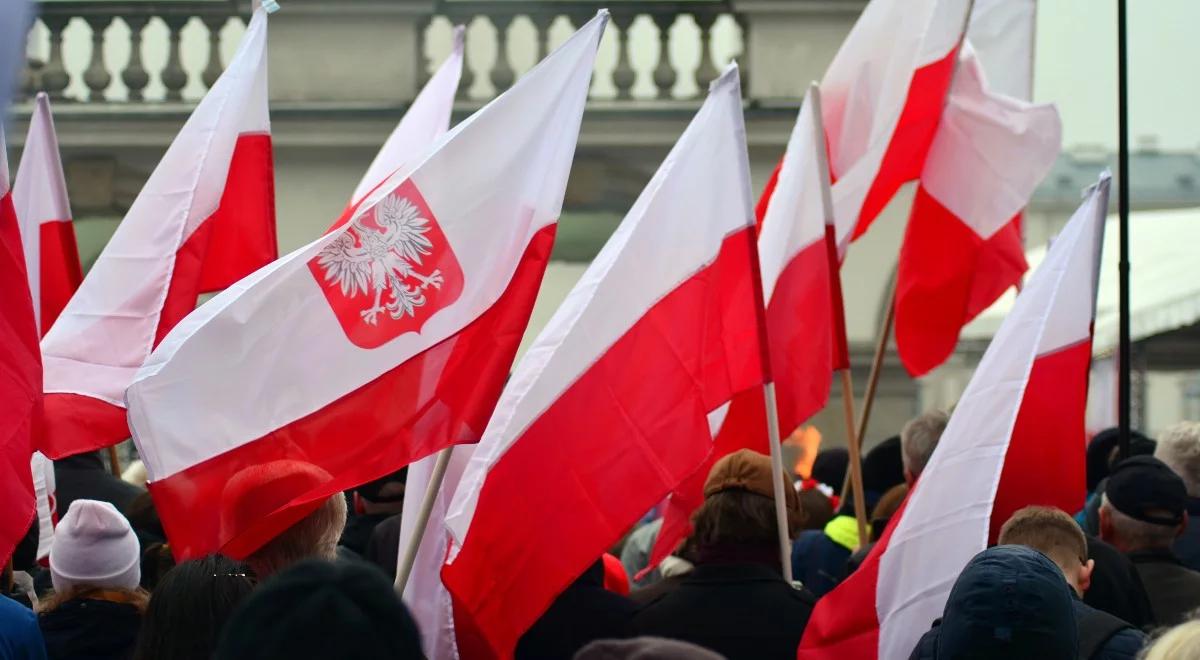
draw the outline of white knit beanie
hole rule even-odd
[[[140,581],[140,548],[139,543],[128,521],[111,503],[82,499],[72,501],[66,514],[57,526],[49,556],[50,571],[55,592],[63,593],[77,586],[136,589]]]

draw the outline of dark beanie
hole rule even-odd
[[[1119,430],[1115,428],[1109,428],[1097,433],[1089,442],[1086,451],[1086,477],[1088,493],[1095,492],[1099,483],[1109,475],[1111,471],[1110,459],[1119,442]],[[1131,430],[1131,455],[1140,455],[1153,454],[1155,442],[1137,430]]]
[[[848,449],[841,447],[823,449],[815,457],[810,476],[818,482],[838,490],[842,487],[848,467]]]
[[[243,602],[228,621],[214,656],[215,660],[268,659],[295,660],[335,658],[350,660],[373,658],[416,659],[423,658],[417,627],[385,576],[373,566],[355,562],[335,563],[319,560],[310,560],[299,563],[268,580]]]
[[[904,482],[904,470],[900,440],[899,436],[892,436],[877,445],[867,452],[863,459],[863,477],[864,489],[874,495],[873,500],[876,500],[893,487]]]

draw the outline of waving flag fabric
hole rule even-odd
[[[1073,511],[1082,506],[1085,491],[1084,424],[1087,378],[1098,269],[1110,179],[1105,173],[1052,246],[1044,262],[1029,281],[983,357],[922,476],[902,508],[860,568],[817,604],[798,653],[799,660],[908,657],[920,637],[943,612],[945,601],[960,571],[1016,509],[1035,503]]]
[[[738,392],[760,386],[764,378],[756,253],[740,90],[736,66],[731,66],[713,83],[707,100],[617,229],[520,362],[457,489],[447,519],[454,545],[442,578],[456,600],[455,620],[464,657],[510,656],[521,635],[563,590],[650,508],[702,465],[713,448],[708,418]]]
[[[814,88],[807,94],[792,133],[769,202],[759,204],[760,229],[757,247],[761,263],[772,374],[776,385],[780,426],[787,434],[821,409],[828,400],[833,370],[847,367],[844,327],[841,318],[836,256],[832,239],[836,232],[829,213],[829,173],[821,157],[825,146],[820,119],[819,91]],[[761,388],[753,388],[735,396],[718,426],[713,452],[704,466],[708,468],[723,456],[743,448],[769,454],[764,397]],[[703,484],[709,470],[703,468],[671,493],[648,567],[655,567],[690,533],[690,515],[703,501]]]
[[[45,367],[46,427],[41,449],[53,459],[110,445],[129,437],[123,393],[149,354],[175,324],[194,309],[199,294],[221,289],[274,259],[277,253],[274,218],[273,165],[267,102],[267,16],[262,9],[253,16],[236,54],[180,131],[80,287],[42,342]]]
[[[421,162],[402,166],[349,214],[340,228],[262,269],[211,300],[177,326],[153,354],[128,390],[130,424],[150,478],[149,486],[177,559],[218,551],[244,557],[309,512],[331,494],[375,479],[451,444],[478,442],[500,392],[527,324],[550,252],[584,109],[597,46],[607,20],[605,12],[592,20],[510,89],[456,127]]]
[[[81,282],[82,276],[64,173],[48,97],[44,92],[37,95],[21,160],[12,191],[13,204],[21,225],[23,244],[35,308],[39,314],[39,327],[43,336],[53,324]]]
[[[1020,213],[1052,166],[1061,148],[1061,123],[1053,104],[1031,104],[990,92],[977,57],[966,47],[952,87],[946,109],[923,170],[900,253],[897,277],[895,330],[898,354],[911,376],[922,376],[943,362],[953,353],[961,328],[986,309],[1007,289],[1018,284],[1027,269],[1021,236]]]

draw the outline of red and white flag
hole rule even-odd
[[[402,597],[422,635],[422,646],[427,660],[458,660],[460,656],[457,643],[452,597],[442,582],[441,572],[450,539],[444,520],[467,465],[477,445],[454,446],[443,480],[435,498],[404,593]],[[406,482],[406,494],[401,515],[398,562],[402,557],[417,530],[416,523],[438,455],[430,455],[409,466]]]
[[[920,178],[900,254],[897,274],[895,331],[898,355],[912,377],[922,376],[942,363],[954,352],[961,328],[986,309],[1010,287],[1018,285],[1027,268],[1021,234],[1021,213],[1037,186],[1053,166],[1061,146],[1061,124],[1054,104],[1031,104],[991,92],[978,59],[969,47],[963,49],[947,105]]]
[[[825,143],[820,114],[820,94],[814,85],[805,98],[777,176],[773,196],[760,202],[758,249],[762,275],[772,376],[775,381],[780,428],[789,433],[819,411],[828,401],[833,370],[848,366],[834,235],[829,196],[829,173],[824,158]],[[673,491],[663,513],[663,524],[656,539],[647,571],[669,555],[690,531],[690,515],[703,501],[703,485],[712,464],[723,456],[743,448],[769,454],[764,395],[761,388],[753,388],[736,395],[718,425],[713,451],[704,467]]]
[[[35,516],[35,498],[31,467],[31,458],[41,405],[42,373],[36,317],[29,288],[18,218],[13,207],[5,142],[0,129],[0,290],[4,291],[0,298],[0,503],[0,559],[7,559],[28,530]],[[5,113],[5,107],[0,105],[0,123]],[[0,58],[0,69],[6,64],[5,58]]]
[[[315,508],[331,494],[371,481],[447,446],[478,441],[500,393],[527,324],[551,249],[587,96],[596,50],[608,16],[602,12],[501,96],[455,127],[415,168],[402,169],[369,195],[338,229],[267,266],[215,297],[178,325],[152,355],[127,392],[131,428],[150,478],[149,486],[177,559],[218,551],[244,557]]]
[[[43,92],[37,95],[24,148],[12,191],[14,207],[21,224],[22,238],[35,309],[39,312],[39,327],[43,336],[53,324],[81,282],[82,274],[60,153],[48,96]]]
[[[194,309],[199,294],[223,289],[276,257],[272,152],[267,102],[267,19],[264,10],[256,10],[235,56],[186,122],[74,296],[42,341],[45,374],[46,426],[40,449],[53,459],[114,444],[129,437],[123,393],[152,350],[178,321]]]
[[[376,156],[351,197],[351,205],[359,203],[373,190],[399,169],[414,165],[448,130],[464,63],[464,26],[455,26],[452,51],[412,103],[403,117]]]
[[[833,184],[832,201],[839,228],[847,228],[836,238],[843,251],[849,240],[863,234],[902,184],[918,178],[942,113],[971,4],[970,0],[871,0],[839,50],[821,82],[823,112]]]
[[[1073,511],[1082,506],[1085,492],[1084,418],[1098,271],[1110,179],[1106,172],[1053,244],[1043,264],[1031,278],[993,340],[957,406],[937,448],[912,493],[860,568],[819,602],[809,622],[798,653],[799,660],[859,658],[905,658],[942,610],[955,579],[971,557],[985,548],[1014,510],[1036,503]]]
[[[30,463],[34,487],[37,519],[39,531],[36,558],[40,561],[47,560],[58,518],[57,508],[56,481],[53,462],[40,452],[34,451]]]
[[[765,373],[753,211],[737,68],[731,65],[711,86],[707,100],[619,226],[517,366],[453,499],[447,521],[453,540],[443,580],[455,599],[460,648],[467,657],[511,656],[519,638],[560,593],[657,502],[702,465],[713,447],[708,418],[740,391],[761,386]]]
[[[1024,101],[1032,100],[1037,8],[1037,0],[974,0],[967,32],[967,36],[982,62],[991,91]]]

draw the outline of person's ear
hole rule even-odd
[[[1081,567],[1078,574],[1078,587],[1081,597],[1090,587],[1091,581],[1095,566],[1095,561],[1089,558]]]

